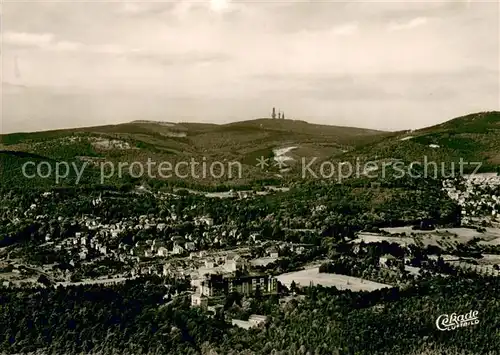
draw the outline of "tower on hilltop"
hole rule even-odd
[[[272,117],[271,115],[272,119],[276,119],[276,111],[274,107],[273,106],[272,113]]]

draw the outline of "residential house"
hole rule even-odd
[[[205,262],[205,268],[209,268],[208,269],[216,267],[215,266],[215,262],[214,260],[210,258],[211,259],[206,259]]]
[[[206,216],[198,218],[195,219],[195,225],[200,225],[204,224],[208,226],[213,226],[214,223],[213,218]]]
[[[159,247],[157,253],[157,255],[161,257],[165,257],[168,256],[168,249],[165,247]]]
[[[163,265],[163,273],[162,271],[163,276],[171,276],[175,275],[175,269],[171,264],[167,263]]]
[[[272,247],[267,249],[267,253],[269,254],[269,257],[274,258],[278,258],[279,256],[279,251],[276,247]]]
[[[183,247],[177,244],[173,246],[172,254],[177,255],[183,254],[185,250]]]
[[[234,255],[231,255],[227,257],[224,265],[224,269],[229,272],[235,272],[236,270],[240,270],[244,268],[244,262],[242,258],[238,255],[232,256]]]
[[[208,297],[205,296],[201,294],[195,293],[191,295],[191,306],[194,307],[199,307],[203,309],[207,309],[209,301]]]
[[[387,267],[385,268],[393,267],[397,260],[393,255],[387,254],[382,256],[379,259],[379,266],[382,267]]]
[[[184,246],[187,251],[194,251],[196,250],[196,246],[194,242],[189,242],[185,243],[185,246]]]
[[[267,322],[267,316],[254,314],[250,316],[248,320],[252,325],[257,326],[258,326]]]

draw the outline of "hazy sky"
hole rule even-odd
[[[5,0],[2,11],[3,41],[2,55],[3,111],[1,132],[27,131],[124,122],[136,119],[211,122],[219,123],[268,116],[273,105],[284,110],[288,118],[301,119],[311,122],[394,130],[423,127],[472,112],[499,109],[499,5],[497,1],[371,1],[277,0],[233,1],[225,0],[133,2],[119,1],[33,1],[25,2]]]

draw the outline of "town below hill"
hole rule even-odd
[[[284,354],[430,354],[497,354],[499,348],[500,310],[497,296],[500,289],[500,180],[495,169],[499,114],[494,112],[465,116],[437,126],[411,132],[378,132],[346,127],[320,126],[287,119],[264,119],[223,125],[163,124],[141,121],[122,125],[2,136],[0,202],[0,347],[1,353],[103,353],[223,355]],[[180,162],[206,156],[206,165],[218,159],[241,160],[247,178],[227,179],[198,178],[143,178],[125,170],[111,175],[110,169],[125,163],[154,161]],[[356,173],[324,177],[322,169],[338,162],[360,164]],[[316,165],[308,164],[307,177],[297,174],[303,160],[317,154]],[[66,167],[74,169],[67,176],[46,174],[48,169]],[[459,323],[448,322],[452,314],[463,315]],[[430,160],[414,164],[421,154]],[[474,163],[468,172],[463,161]]]
[[[499,308],[496,295],[500,289],[500,232],[497,215],[500,184],[496,174],[475,175],[459,179],[398,178],[375,185],[363,178],[354,178],[341,185],[309,180],[289,187],[266,185],[257,189],[219,193],[144,185],[40,188],[32,189],[2,186],[0,236],[0,306],[4,315],[0,320],[4,342],[0,344],[2,353],[56,352],[96,354],[115,351],[138,354],[162,353],[169,354],[383,354],[387,353],[414,354],[494,354],[498,348]],[[465,322],[445,333],[436,327],[436,320],[447,313],[477,311],[479,324]],[[414,334],[427,334],[417,339]]]

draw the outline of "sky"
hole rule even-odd
[[[2,11],[2,113],[0,132],[5,133],[121,123],[138,119],[177,122],[203,122],[222,123],[268,117],[273,107],[284,111],[287,119],[297,119],[315,123],[393,130],[421,128],[474,112],[500,110],[499,31],[499,4],[497,0],[408,1],[242,0],[181,0],[132,2],[95,0],[23,1],[4,0]]]

